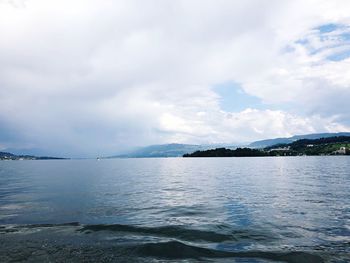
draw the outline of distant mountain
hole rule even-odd
[[[180,157],[187,153],[191,153],[200,150],[204,150],[211,149],[217,147],[214,145],[201,145],[179,144],[174,143],[172,144],[152,145],[150,146],[139,148],[131,152],[124,154],[108,157],[109,158],[140,158],[163,157]],[[227,148],[235,148],[237,147],[231,146],[227,146]]]
[[[298,135],[286,138],[279,138],[263,140],[252,142],[252,143],[248,145],[248,147],[255,148],[263,148],[271,146],[278,144],[288,144],[301,139],[316,139],[332,137],[341,136],[350,136],[350,132],[342,132],[338,133],[320,133],[316,134]]]

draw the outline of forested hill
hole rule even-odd
[[[285,138],[278,138],[262,140],[253,142],[249,144],[250,149],[251,148],[260,148],[262,149],[266,147],[270,147],[277,144],[287,144],[292,143],[299,140],[306,139],[313,140],[322,138],[335,137],[340,137],[345,136],[349,137],[350,136],[350,132],[340,132],[338,133],[319,133],[315,134],[297,135],[291,137]]]
[[[338,143],[349,143],[350,141],[350,136],[335,136],[337,137],[332,137],[316,139],[301,139],[291,143],[283,144],[278,144],[268,147],[264,148],[266,149],[269,149],[279,147],[290,146],[294,148],[302,146],[313,145],[331,144]]]
[[[349,155],[350,153],[350,136],[337,136],[335,137],[323,138],[312,140],[308,139],[304,139],[296,141],[292,143],[286,144],[280,144],[265,148],[264,150],[276,155],[334,155],[338,154]]]

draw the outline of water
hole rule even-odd
[[[125,159],[103,160],[7,161],[0,162],[0,262],[20,261],[43,262],[209,262],[350,262],[350,157],[330,157],[216,158]]]

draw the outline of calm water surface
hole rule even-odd
[[[37,262],[223,262],[350,262],[350,157],[333,157],[216,158],[120,159],[106,160],[0,161],[0,262],[24,261]]]

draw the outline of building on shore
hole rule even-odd
[[[340,149],[333,152],[335,153],[333,154],[344,155],[348,152],[347,151],[346,147],[340,147]]]
[[[269,152],[274,151],[289,151],[290,150],[290,146],[286,146],[288,147],[282,147],[270,149]]]

